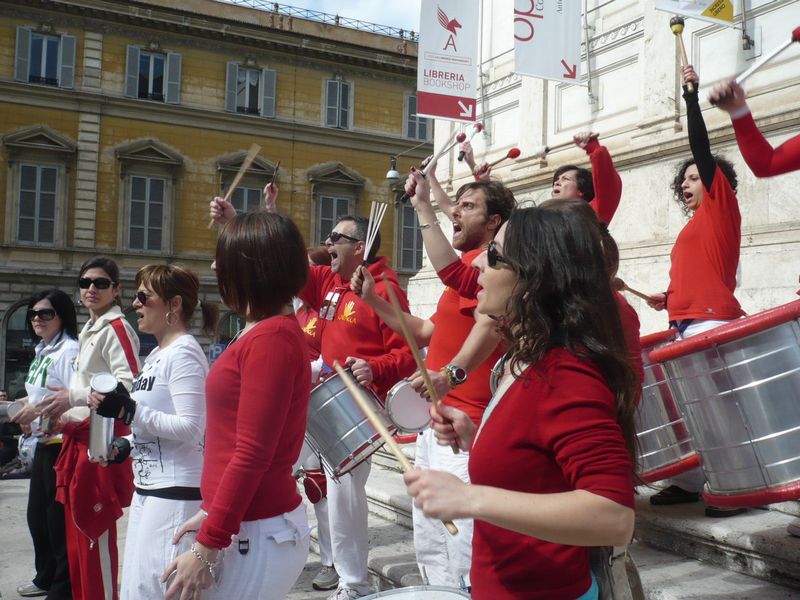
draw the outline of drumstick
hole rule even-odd
[[[440,403],[439,398],[433,385],[429,374],[415,340],[406,323],[403,312],[396,295],[385,272],[382,277],[386,285],[386,290],[395,313],[395,316],[399,321],[403,335],[411,351],[426,388],[428,392],[433,406],[438,412]],[[451,446],[454,454],[459,454],[459,449],[455,442]]]
[[[225,201],[229,201],[244,175],[251,165],[261,149],[259,145],[254,143],[251,146],[241,165],[224,198]],[[214,225],[214,221],[212,218],[208,225],[209,230]],[[277,168],[275,172],[277,174]]]
[[[475,135],[483,130],[483,124],[479,122],[473,125],[473,130],[469,137],[470,142],[474,137]],[[458,153],[457,159],[459,162],[463,161],[466,153],[463,149]]]
[[[675,16],[670,19],[670,27],[673,33],[676,37],[678,39],[682,62],[682,66],[685,66],[689,64],[688,58],[684,43],[682,36],[685,22],[683,18],[679,16]],[[687,83],[687,90],[692,93],[694,92],[694,85],[691,81]]]
[[[379,419],[374,410],[365,397],[363,390],[359,388],[352,376],[345,371],[337,361],[334,361],[333,366],[340,377],[345,384],[358,405],[370,422],[377,430],[386,444],[389,448],[394,456],[399,461],[404,472],[409,472],[414,470],[408,459],[402,452],[399,446],[381,420]],[[459,531],[452,521],[442,521],[448,532],[452,535],[456,535]]]
[[[630,293],[648,302],[652,301],[652,297],[628,286],[624,281],[617,277],[615,278],[615,282],[621,289]]]
[[[426,176],[433,164],[442,156],[454,147],[456,143],[460,143],[466,139],[466,134],[462,132],[454,133],[448,140],[446,144],[439,149],[421,171],[422,175]],[[407,203],[412,194],[404,193],[400,199],[400,203]]]
[[[735,82],[739,84],[743,83],[746,79],[794,42],[800,43],[800,27],[798,27],[793,30],[791,38],[780,45],[761,58],[750,67],[738,76],[736,77]]]
[[[519,157],[521,152],[520,152],[519,148],[514,147],[509,150],[506,155],[490,163],[487,167],[492,168],[501,162],[507,159],[515,159]]]

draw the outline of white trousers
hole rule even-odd
[[[322,565],[329,566],[333,566],[333,557],[331,545],[331,537],[328,510],[327,491],[326,497],[321,499],[318,503],[313,504],[317,525],[317,532],[320,554],[320,560]],[[307,470],[323,468],[319,457],[305,440],[304,440],[300,455],[293,468],[294,471],[301,467]],[[312,361],[312,370],[316,363]],[[318,360],[319,364],[321,364],[321,359]]]
[[[134,493],[129,511],[128,524],[124,552],[120,596],[120,600],[140,600],[146,598],[163,598],[166,588],[160,581],[161,576],[168,565],[180,554],[188,550],[194,540],[194,535],[185,535],[178,545],[173,545],[172,538],[179,527],[199,510],[201,501],[171,500]]]
[[[368,507],[365,487],[371,468],[371,460],[367,460],[335,482],[326,472],[328,506],[333,562],[339,575],[339,587],[353,590],[361,595],[369,594],[371,588],[368,571]]]
[[[221,553],[222,561],[219,583],[204,591],[201,596],[202,600],[232,600],[236,599],[269,600],[284,600],[303,570],[308,555],[310,530],[308,523],[305,503],[301,502],[296,509],[280,516],[242,523],[238,534],[232,537],[231,545]],[[246,554],[239,552],[240,542],[247,540],[249,548]]]
[[[473,519],[459,519],[454,522],[459,531],[455,536],[449,534],[440,520],[428,518],[414,504],[412,511],[414,543],[417,560],[423,579],[430,585],[464,588],[469,587],[469,574],[471,565],[473,525]],[[468,471],[469,453],[464,451],[454,454],[451,447],[438,445],[432,430],[427,428],[417,439],[415,461],[417,467],[448,472],[458,477],[466,483],[470,482]]]

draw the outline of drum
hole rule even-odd
[[[389,419],[399,431],[417,433],[426,429],[430,423],[430,416],[429,411],[430,403],[412,388],[409,380],[403,379],[394,385],[386,395],[386,411]]]
[[[362,600],[368,600],[378,598],[391,598],[394,600],[461,600],[472,597],[468,593],[452,588],[440,586],[412,586],[397,589],[382,591],[362,598]]]
[[[641,479],[646,482],[653,482],[674,476],[698,466],[699,460],[691,445],[689,434],[681,417],[679,409],[667,384],[667,378],[662,365],[651,360],[651,351],[675,340],[677,332],[672,329],[641,337],[643,369],[644,376],[640,401],[635,414],[635,425],[638,444],[638,460]]]
[[[680,407],[707,480],[704,498],[709,505],[733,508],[760,505],[800,498],[800,320],[800,300],[727,324],[652,352],[651,360],[663,363],[674,396]]]
[[[341,377],[336,373],[314,388],[311,392],[308,414],[306,439],[313,450],[321,456],[324,467],[333,478],[337,478],[347,473],[374,453],[383,443],[380,435],[360,409]],[[378,398],[371,390],[361,387],[365,394],[371,401],[376,413],[392,434],[396,428],[390,423]]]
[[[304,440],[300,455],[297,462],[294,466],[293,472],[293,476],[298,482],[302,483],[306,496],[312,504],[316,504],[326,497],[327,491],[327,484],[325,475],[321,463],[320,458],[310,445],[307,440]]]

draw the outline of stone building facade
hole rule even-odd
[[[416,43],[400,30],[380,34],[281,13],[208,0],[5,0],[0,5],[0,252],[0,382],[14,395],[19,392],[34,342],[24,334],[26,299],[33,291],[54,286],[76,293],[77,267],[88,257],[101,253],[116,259],[123,272],[123,306],[131,305],[133,275],[142,265],[153,262],[179,262],[200,273],[205,298],[218,299],[215,279],[209,269],[217,232],[207,228],[209,199],[227,189],[252,142],[263,149],[233,198],[238,209],[246,210],[259,204],[260,192],[279,162],[280,209],[293,217],[311,245],[324,240],[339,214],[369,214],[370,200],[391,201],[395,194],[385,181],[390,156],[402,153],[401,170],[430,152],[430,126],[415,114]],[[382,226],[383,250],[403,273],[413,273],[422,261],[412,210],[389,210]],[[229,314],[221,323],[220,338],[228,337],[238,322]]]
[[[633,288],[649,293],[665,291],[668,282],[669,252],[686,219],[669,191],[677,164],[690,155],[685,126],[685,107],[680,94],[679,56],[668,13],[655,11],[653,2],[641,0],[589,1],[584,48],[579,86],[520,76],[514,73],[512,0],[487,0],[483,3],[482,72],[478,116],[485,121],[487,134],[474,140],[478,162],[498,158],[517,145],[523,153],[519,161],[502,163],[493,172],[513,189],[520,203],[548,200],[553,170],[564,164],[588,165],[586,154],[572,143],[573,133],[590,130],[598,132],[602,143],[609,148],[623,181],[622,201],[610,229],[621,248],[620,276]],[[730,158],[738,171],[743,236],[737,296],[748,315],[796,299],[800,269],[800,172],[768,179],[756,179],[741,159],[727,114],[709,105],[705,95],[713,83],[736,75],[789,37],[800,21],[800,3],[790,0],[746,0],[736,3],[736,29],[687,18],[683,35],[690,58],[701,77],[701,102],[713,150]],[[750,106],[761,129],[774,145],[800,132],[800,45],[794,44],[745,82]],[[442,287],[427,263],[410,284],[409,294],[413,309],[422,315],[432,313]],[[452,158],[439,161],[438,177],[452,191],[471,178],[465,167]],[[629,299],[640,315],[643,334],[667,328],[666,312],[654,312],[632,295]],[[459,125],[436,121],[436,148]],[[525,159],[544,144],[552,149],[545,159]],[[743,40],[742,22],[750,42]]]

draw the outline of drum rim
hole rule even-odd
[[[448,592],[459,595],[461,597],[468,598],[472,597],[463,590],[445,586],[426,586],[409,586],[379,591],[373,594],[363,597],[362,600],[367,600],[395,596],[400,593],[409,592],[427,591],[438,592]]]
[[[395,383],[386,395],[385,404],[385,410],[388,418],[398,431],[413,433],[419,433],[425,431],[430,425],[431,421],[430,414],[424,425],[420,427],[410,428],[405,427],[404,425],[395,421],[392,409],[392,399],[396,396],[398,391],[405,388],[410,385],[410,380],[405,378]],[[415,392],[413,393],[424,400],[422,396]]]

